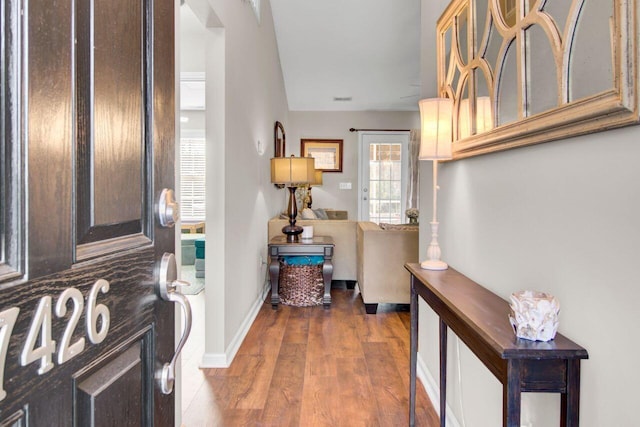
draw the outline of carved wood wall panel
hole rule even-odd
[[[454,158],[460,158],[638,123],[636,0],[453,0],[437,23],[438,95],[454,99]]]

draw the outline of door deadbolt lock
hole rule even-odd
[[[158,204],[158,215],[161,226],[169,228],[174,226],[180,217],[179,203],[175,199],[173,190],[166,188],[162,190]]]

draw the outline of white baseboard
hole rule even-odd
[[[440,416],[440,404],[439,381],[436,381],[429,371],[420,354],[418,352],[417,363],[417,376],[421,381],[430,400],[436,412]],[[453,413],[447,402],[446,409],[446,425],[453,427],[462,427]]]
[[[261,294],[255,302],[241,326],[226,350],[225,353],[205,353],[202,357],[200,368],[228,368],[233,360],[242,343],[262,306],[270,288],[268,286],[263,289]]]
[[[199,368],[227,368],[230,364],[225,353],[204,353],[202,357],[201,362]]]

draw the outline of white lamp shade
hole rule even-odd
[[[313,181],[315,168],[314,165],[315,160],[311,157],[307,158],[303,157],[279,157],[271,159],[271,182],[277,184],[293,185],[294,184],[305,184]]]
[[[419,103],[421,122],[421,140],[419,158],[421,160],[444,160],[452,158],[452,119],[453,103],[451,99],[445,98],[432,98],[420,100]]]

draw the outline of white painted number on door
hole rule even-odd
[[[109,283],[103,279],[99,279],[93,286],[90,292],[87,310],[87,331],[90,341],[94,344],[99,344],[106,338],[110,323],[110,314],[108,308],[103,304],[96,305],[97,295],[100,290],[103,294],[109,292]],[[98,318],[101,318],[101,327],[99,332],[97,329]]]
[[[39,359],[40,359],[40,367],[38,370],[38,374],[42,375],[53,368],[52,355],[55,350],[55,342],[51,337],[52,326],[51,325],[51,304],[52,300],[50,296],[45,296],[40,301],[37,308],[28,333],[26,342],[21,354],[20,361],[21,365],[25,366]],[[36,342],[39,334],[40,336],[40,346],[36,348]]]
[[[55,310],[57,317],[61,318],[65,316],[67,312],[66,304],[69,300],[73,301],[73,310],[62,337],[58,354],[58,364],[62,364],[83,351],[85,346],[85,337],[79,339],[73,344],[69,344],[80,318],[84,307],[84,301],[82,293],[77,289],[73,288],[69,288],[62,292],[56,304]]]
[[[19,312],[19,308],[13,307],[0,312],[0,401],[4,399],[7,394],[3,387],[4,383],[4,369],[8,347],[11,334]]]
[[[52,296],[45,296],[40,299],[32,319],[25,343],[20,354],[20,365],[26,366],[40,359],[40,365],[37,371],[40,376],[48,372],[54,367],[52,354],[56,351],[56,342],[52,338]],[[85,337],[80,338],[71,344],[71,339],[81,317],[84,307],[84,299],[82,294],[77,288],[67,288],[59,296],[55,306],[55,314],[59,319],[67,316],[67,304],[70,299],[73,303],[73,308],[61,338],[57,356],[57,364],[61,365],[82,352],[85,348]],[[99,279],[93,285],[87,299],[86,322],[86,332],[92,344],[98,344],[105,340],[110,326],[110,312],[107,306],[103,304],[97,304],[97,298],[100,293],[104,294],[109,291],[109,282],[103,279]],[[4,389],[4,371],[10,340],[20,309],[16,307],[12,307],[0,312],[0,402],[8,395]],[[38,347],[38,337],[40,342]]]

